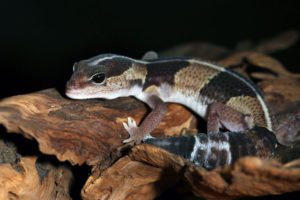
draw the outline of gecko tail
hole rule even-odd
[[[277,145],[277,141],[275,135],[267,129],[262,127],[255,127],[252,129],[239,132],[224,132],[209,134],[200,133],[194,136],[181,136],[165,138],[161,138],[149,137],[144,139],[144,143],[160,147],[170,152],[183,157],[200,166],[210,169],[220,166],[223,166],[232,163],[239,158],[245,156],[257,156],[263,158],[271,158],[274,154]]]

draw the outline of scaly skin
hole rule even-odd
[[[203,165],[207,167],[212,167],[223,164],[229,164],[233,159],[226,159],[226,162],[220,161],[221,155],[232,158],[234,154],[233,149],[236,149],[240,144],[236,142],[232,133],[219,133],[219,128],[224,128],[231,132],[238,132],[237,136],[242,141],[249,142],[257,150],[253,151],[242,151],[241,155],[252,155],[254,151],[256,155],[260,155],[260,152],[268,152],[267,155],[271,155],[276,145],[273,139],[267,139],[266,148],[264,149],[253,144],[257,138],[252,133],[260,129],[264,134],[264,138],[270,138],[266,135],[272,135],[272,124],[270,114],[261,94],[254,84],[236,73],[214,64],[207,62],[194,59],[185,59],[181,58],[149,60],[155,58],[155,54],[150,54],[144,57],[148,60],[136,60],[128,57],[111,54],[104,54],[90,59],[81,61],[73,66],[74,72],[66,87],[66,95],[72,98],[78,99],[99,98],[111,99],[126,96],[133,96],[149,105],[152,110],[138,127],[131,118],[123,125],[128,132],[130,137],[124,141],[125,143],[132,142],[139,143],[143,140],[146,141],[159,141],[155,144],[169,150],[173,145],[168,139],[164,140],[149,138],[149,134],[157,126],[164,116],[166,112],[166,102],[173,102],[181,104],[190,108],[200,116],[207,120],[207,127],[208,135],[206,139],[220,138],[214,142],[204,142],[205,145],[200,145],[202,136],[188,141],[193,141],[188,149],[193,149],[189,152],[192,157],[197,158],[196,154],[202,155],[197,149],[206,147],[207,151],[205,155],[207,162],[212,158],[218,158],[215,164]],[[180,138],[171,140],[180,145]],[[202,164],[204,163],[188,158],[192,161]],[[163,140],[169,144],[161,145]],[[221,140],[222,136],[227,137],[227,139]],[[181,152],[186,152],[183,148]]]

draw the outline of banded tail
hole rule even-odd
[[[274,154],[277,143],[274,134],[265,128],[259,127],[255,127],[255,128],[241,132],[224,132],[209,134],[200,133],[194,136],[182,136],[166,138],[157,138],[151,137],[144,140],[145,143],[160,147],[170,152],[183,157],[198,165],[209,169],[233,163],[234,161],[243,156],[257,156],[263,158],[271,158]]]

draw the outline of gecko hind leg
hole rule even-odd
[[[249,114],[244,114],[222,103],[216,102],[214,103],[213,103],[208,106],[207,119],[207,133],[215,133],[219,132],[220,128],[224,128],[228,130],[233,132],[237,132],[253,128],[254,124],[254,120],[252,116]]]

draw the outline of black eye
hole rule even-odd
[[[91,79],[92,81],[93,82],[97,84],[99,84],[103,82],[104,82],[105,78],[105,74],[103,73],[100,73],[93,75]]]

